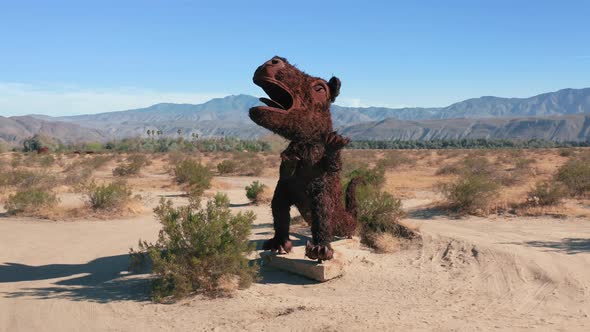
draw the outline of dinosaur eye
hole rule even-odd
[[[317,84],[319,85],[314,86],[314,90],[317,92],[319,92],[323,90],[325,91],[325,89],[323,85]]]

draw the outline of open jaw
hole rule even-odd
[[[260,106],[260,108],[266,109],[272,111],[283,113],[287,113],[291,109],[293,105],[293,98],[289,90],[284,87],[281,83],[273,79],[263,79],[261,80],[255,80],[254,83],[262,88],[268,96],[270,98],[263,97],[258,99],[263,103],[268,106]]]

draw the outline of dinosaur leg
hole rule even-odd
[[[290,214],[290,207],[292,204],[289,192],[289,186],[287,180],[279,180],[275,190],[271,204],[273,219],[273,224],[275,232],[274,237],[266,241],[263,245],[263,250],[281,251],[290,252],[292,248],[292,244],[289,238]]]
[[[313,244],[308,242],[306,246],[306,256],[312,259],[325,260],[329,260],[333,258],[333,250],[330,244],[332,237],[332,231],[331,218],[334,217],[333,212],[335,205],[335,199],[340,199],[340,197],[333,197],[327,187],[327,179],[323,177],[315,180],[311,187],[311,210],[312,222],[311,227]]]

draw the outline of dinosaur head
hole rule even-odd
[[[328,81],[308,75],[289,63],[285,58],[275,56],[257,68],[253,78],[254,83],[262,88],[268,96],[259,100],[267,105],[250,108],[249,116],[255,123],[276,133],[291,141],[304,141],[319,140],[333,130],[330,112],[330,105],[338,96],[341,84],[339,78],[333,77]]]

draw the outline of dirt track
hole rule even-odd
[[[590,221],[586,219],[510,218],[452,220],[423,208],[423,202],[408,200],[406,205],[410,210],[408,222],[419,225],[424,237],[424,247],[381,256],[358,248],[344,277],[321,284],[267,267],[261,269],[261,281],[231,298],[209,299],[198,297],[171,305],[153,304],[147,300],[148,281],[142,276],[126,275],[128,249],[140,239],[154,240],[160,225],[148,212],[136,217],[118,220],[59,222],[0,217],[0,331],[198,330],[402,330],[528,330],[532,329],[580,331],[590,330]],[[268,206],[247,206],[243,188],[253,178],[235,177],[218,179],[229,184],[227,191],[235,210],[253,209],[258,217],[251,236],[254,241],[270,237],[272,220]],[[154,192],[148,204],[154,205],[158,194],[175,194],[170,192]],[[264,179],[272,186],[274,179]]]

